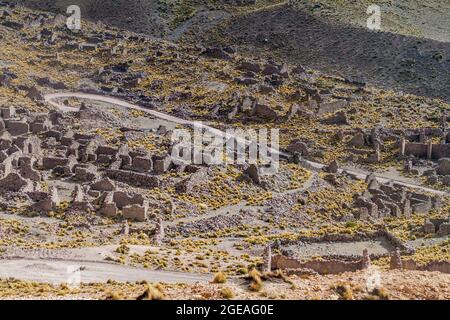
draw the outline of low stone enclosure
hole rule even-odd
[[[271,259],[271,269],[276,270],[282,270],[289,275],[297,274],[314,273],[322,275],[331,274],[338,274],[346,272],[354,272],[360,270],[364,270],[370,268],[370,258],[366,250],[364,252],[361,259],[353,261],[337,260],[313,260],[305,262],[302,262],[294,258],[287,257],[282,255],[274,255]],[[414,261],[410,259],[403,259],[400,257],[398,252],[391,253],[390,269],[416,270],[425,271],[436,271],[444,273],[450,273],[450,261],[433,261],[425,265],[420,266]]]
[[[362,234],[351,235],[339,234],[329,234],[321,237],[307,238],[305,237],[294,241],[290,240],[277,241],[276,243],[267,245],[263,252],[263,271],[278,270],[283,270],[287,275],[295,274],[299,275],[304,274],[337,274],[345,272],[354,272],[360,270],[368,269],[371,264],[370,259],[386,257],[390,257],[390,269],[397,269],[431,271],[437,271],[445,273],[450,273],[450,261],[432,261],[425,265],[419,265],[414,261],[410,259],[402,259],[400,255],[401,252],[406,255],[410,255],[415,253],[414,249],[406,245],[395,235],[384,229],[376,232],[370,235]],[[272,248],[282,248],[283,246],[295,244],[299,242],[338,242],[338,241],[351,243],[356,241],[379,238],[380,237],[386,238],[395,249],[388,254],[369,255],[368,249],[363,250],[362,255],[340,256],[335,255],[329,256],[324,256],[319,259],[315,259],[307,261],[303,261],[292,255],[292,253],[281,250],[281,254],[272,255]]]

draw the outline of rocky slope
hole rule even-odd
[[[385,32],[374,32],[364,28],[321,18],[290,6],[284,5],[265,10],[256,11],[233,17],[224,28],[216,28],[216,34],[211,33],[204,37],[204,42],[234,44],[246,49],[247,52],[257,52],[261,55],[282,57],[288,61],[302,64],[329,73],[338,74],[348,78],[370,83],[386,88],[391,88],[421,95],[450,99],[450,91],[446,83],[450,73],[450,44],[433,40]]]

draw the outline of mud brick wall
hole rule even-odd
[[[405,155],[411,155],[419,157],[427,157],[427,144],[421,143],[406,143],[405,148]]]
[[[126,183],[133,186],[151,188],[158,188],[160,183],[158,177],[138,173],[130,171],[121,170],[107,169],[106,174],[110,179]]]
[[[450,157],[450,144],[434,144],[432,147],[432,158],[435,159],[447,158]]]
[[[433,261],[423,266],[418,266],[416,262],[412,260],[402,260],[402,263],[403,269],[410,270],[432,271],[436,271],[444,273],[450,274],[450,262],[448,261]]]
[[[411,155],[422,158],[427,158],[427,151],[428,145],[425,143],[406,143],[405,148],[405,155]],[[450,157],[450,144],[433,144],[432,147],[432,156],[431,154],[432,159],[439,159],[447,157]]]
[[[272,257],[272,269],[309,269],[323,275],[328,274],[337,274],[345,272],[353,272],[362,269],[362,265],[361,261],[352,262],[336,260],[320,260],[304,262],[301,262],[293,258],[287,257],[281,255],[277,255]]]

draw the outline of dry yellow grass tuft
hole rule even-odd
[[[164,298],[164,294],[160,291],[161,287],[157,285],[158,286],[154,286],[151,284],[147,284],[147,288],[146,289],[141,295],[136,298],[136,300],[163,300]]]
[[[343,300],[353,300],[353,291],[349,284],[339,283],[341,284],[337,284],[334,289],[340,296]]]
[[[225,283],[227,280],[226,274],[222,272],[217,272],[219,273],[216,273],[212,281],[212,283]]]
[[[227,287],[220,289],[220,294],[222,298],[227,299],[232,299],[234,297],[234,293],[232,289],[228,287]]]
[[[124,297],[122,293],[118,291],[107,290],[105,300],[124,300]]]
[[[251,280],[249,287],[250,290],[253,291],[257,292],[261,290],[263,286],[262,280],[261,277],[262,276],[260,272],[258,270],[254,269],[253,269],[248,273],[248,277],[247,278]]]

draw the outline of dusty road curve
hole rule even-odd
[[[147,280],[148,282],[177,283],[186,283],[207,282],[211,279],[211,275],[157,270],[151,270],[110,263],[95,261],[48,259],[13,258],[0,260],[0,278],[7,278],[11,277],[22,280],[52,283],[52,284],[69,283],[76,280],[76,276],[83,283],[100,283],[108,281],[109,279],[122,282],[131,281],[131,282]]]
[[[202,129],[203,129],[213,134],[227,139],[232,138],[242,141],[242,139],[224,132],[215,128],[208,126],[196,121],[187,120],[136,105],[128,103],[122,100],[115,98],[101,95],[73,92],[64,92],[60,93],[45,94],[44,98],[47,103],[63,111],[74,111],[74,107],[68,107],[63,104],[56,101],[57,99],[70,98],[77,98],[98,101],[120,106],[127,108],[141,111],[152,115],[158,118],[175,123],[183,125],[188,125]],[[406,187],[420,190],[434,194],[450,196],[450,192],[443,191],[430,188],[419,185],[385,177],[381,174],[374,174],[381,183],[393,182]],[[364,179],[371,173],[366,171],[348,169],[344,170],[360,179]],[[325,166],[320,163],[304,160],[304,164],[310,169],[319,170]],[[289,158],[290,154],[278,150],[268,149],[273,153],[285,158]]]

